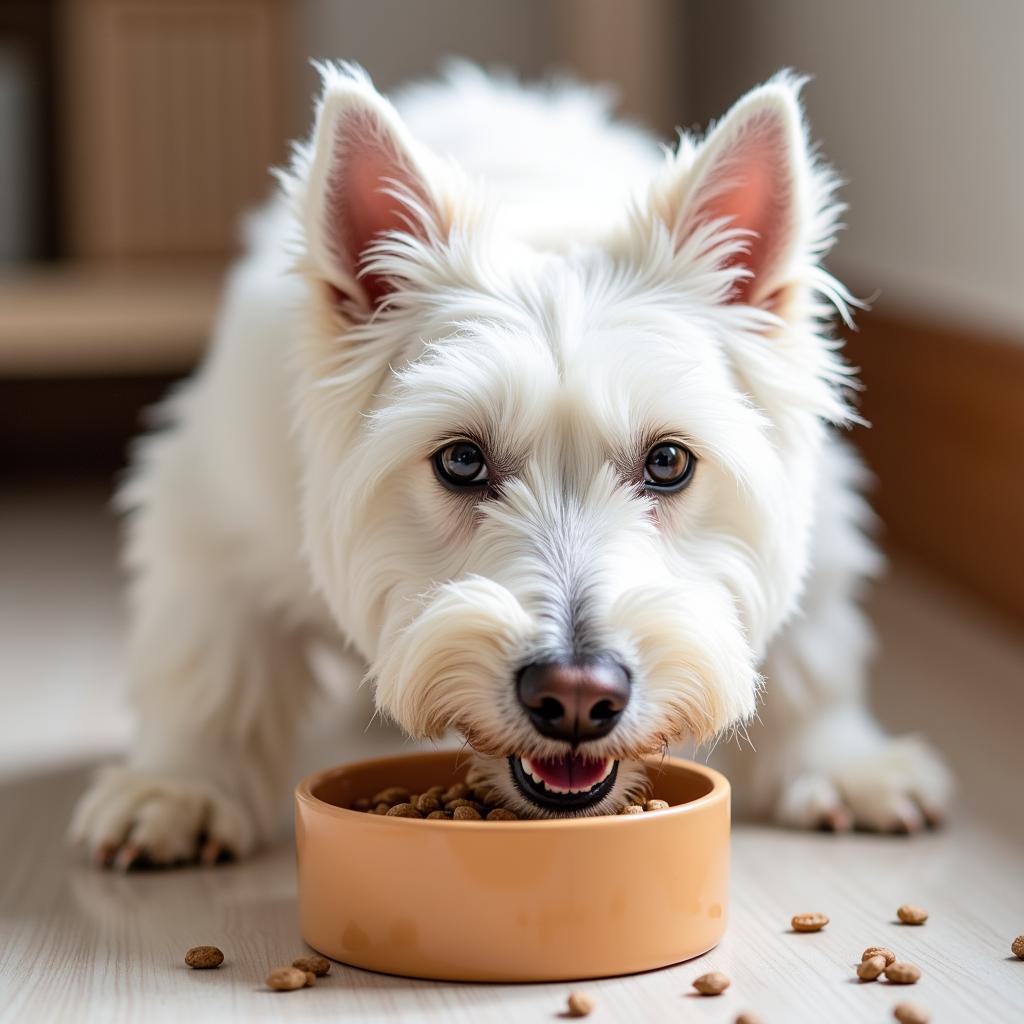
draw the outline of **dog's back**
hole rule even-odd
[[[564,80],[526,86],[509,77],[490,75],[472,65],[460,62],[450,65],[443,79],[410,86],[396,94],[394,103],[413,135],[437,154],[454,159],[472,178],[482,180],[505,229],[539,246],[562,248],[574,241],[595,241],[620,221],[630,202],[641,193],[663,160],[662,150],[651,136],[633,125],[613,119],[611,90]]]

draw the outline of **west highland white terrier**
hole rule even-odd
[[[131,662],[140,729],[127,764],[102,774],[78,805],[71,834],[104,863],[170,863],[250,853],[271,831],[291,777],[297,719],[315,680],[307,655],[311,641],[336,643],[356,678],[372,680],[377,707],[414,737],[463,736],[484,775],[521,816],[600,814],[615,809],[642,784],[637,759],[680,741],[749,736],[758,752],[720,743],[743,807],[793,826],[913,830],[943,811],[950,790],[946,768],[920,740],[887,736],[865,708],[865,673],[872,637],[856,599],[880,561],[864,532],[871,516],[858,490],[865,474],[834,431],[856,419],[846,400],[854,381],[828,328],[832,316],[848,317],[851,296],[821,265],[837,230],[836,178],[810,148],[799,101],[801,79],[784,72],[748,94],[702,139],[683,133],[671,152],[638,129],[611,121],[603,94],[573,85],[523,87],[465,65],[388,103],[358,66],[324,65],[314,131],[281,175],[282,197],[252,224],[249,252],[233,272],[211,351],[193,381],[166,406],[165,428],[146,444],[123,494],[131,586]]]

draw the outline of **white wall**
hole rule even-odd
[[[1024,4],[1019,0],[826,0],[728,0],[690,5],[688,91],[693,116],[702,119],[719,112],[743,90],[780,67],[791,66],[815,77],[804,92],[813,128],[827,156],[850,182],[843,193],[851,207],[833,266],[864,295],[881,289],[877,307],[1003,334],[1024,344]]]

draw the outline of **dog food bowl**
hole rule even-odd
[[[434,783],[462,780],[455,752],[436,752],[365,761],[331,769],[304,780],[296,790],[296,827],[300,926],[305,942],[321,953],[343,963],[384,973],[439,980],[510,982],[569,980],[626,974],[667,966],[701,954],[716,946],[726,926],[731,790],[724,776],[702,765],[679,759],[653,759],[647,764],[655,795],[671,803],[670,809],[638,815],[526,821],[452,821],[387,817],[347,809],[355,800],[396,784],[421,792]]]

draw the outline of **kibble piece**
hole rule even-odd
[[[394,805],[386,812],[387,816],[391,816],[411,818],[421,818],[422,814],[410,803],[407,802]]]
[[[473,801],[465,797],[460,797],[446,802],[446,809],[453,811],[461,807],[465,807],[466,806],[476,808],[477,804]]]
[[[1024,935],[1018,935],[1013,941],[1011,945],[1011,952],[1018,958],[1024,960]]]
[[[380,815],[386,815],[390,808],[389,804],[383,802],[376,804],[373,813]]]
[[[433,811],[426,815],[427,819],[442,820],[449,820],[452,816],[451,812],[440,810]]]
[[[317,955],[307,955],[296,958],[293,962],[292,966],[305,972],[311,972],[318,977],[322,977],[329,972],[331,964],[327,958]]]
[[[916,966],[912,964],[897,961],[887,966],[884,973],[887,980],[896,984],[914,984],[921,978],[921,970]]]
[[[436,810],[440,809],[440,801],[435,797],[429,794],[421,794],[415,802],[415,807],[421,814],[428,815]]]
[[[637,804],[633,804],[622,807],[617,814],[624,815],[632,815],[644,813],[642,805]]]
[[[857,974],[860,979],[864,981],[874,981],[886,970],[887,964],[885,958],[881,955],[875,955],[864,960],[857,966]]]
[[[747,1011],[745,1012],[741,1012],[736,1018],[734,1024],[763,1024],[763,1019],[757,1014]]]
[[[902,923],[910,925],[921,925],[927,921],[928,917],[928,913],[925,909],[918,906],[910,905],[901,905],[897,911],[897,916]]]
[[[862,962],[867,960],[875,956],[881,956],[884,958],[886,967],[896,961],[896,954],[888,948],[872,946],[865,949],[862,955]]]
[[[576,991],[571,993],[568,998],[567,1005],[567,1016],[576,1018],[588,1016],[594,1009],[596,1005],[594,1000],[584,993]]]
[[[307,985],[306,972],[294,967],[283,967],[273,971],[266,977],[266,984],[269,988],[279,991],[290,991],[302,988]]]
[[[455,800],[465,798],[469,791],[469,787],[463,783],[456,783],[443,792],[441,797],[442,803],[447,804]]]
[[[648,799],[643,806],[644,811],[649,812],[668,809],[670,806],[668,802],[660,799]]]
[[[720,972],[710,972],[700,976],[693,981],[693,987],[703,996],[716,996],[722,993],[730,986],[731,982],[727,976]]]
[[[441,801],[443,793],[445,792],[446,788],[443,784],[439,784],[430,787],[425,791],[425,795],[433,797],[439,801]]]
[[[505,808],[498,807],[490,810],[486,816],[486,820],[492,821],[505,820],[503,821],[518,820],[518,816],[513,812]]]
[[[372,797],[372,803],[376,805],[381,803],[385,803],[391,806],[409,801],[410,792],[407,788],[398,786],[391,786],[380,791]]]
[[[904,1002],[900,1002],[893,1009],[893,1017],[902,1024],[929,1024],[931,1019],[929,1011],[919,1004]]]
[[[791,920],[791,925],[793,930],[799,932],[817,932],[824,928],[829,922],[829,918],[825,915],[821,913],[805,913],[796,915]]]
[[[187,966],[194,969],[212,969],[217,968],[224,962],[224,954],[220,949],[214,946],[204,945],[190,948],[186,953],[184,959]]]
[[[311,971],[305,971],[304,973],[306,981],[305,987],[311,987],[315,985],[316,981],[316,975]]]
[[[358,811],[366,812],[371,810],[373,806],[372,802],[366,798],[359,798],[352,804],[352,809]]]
[[[455,808],[453,812],[453,820],[482,820],[481,813],[472,806],[463,805]]]

